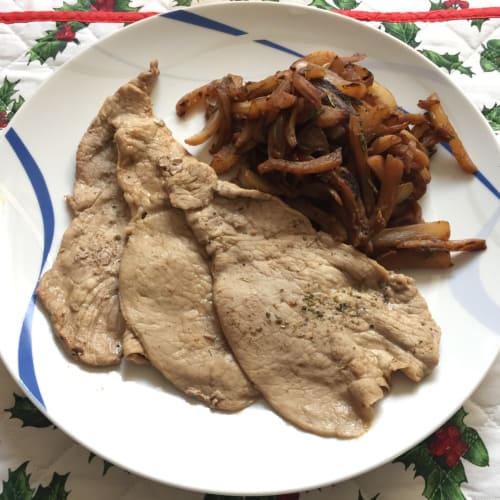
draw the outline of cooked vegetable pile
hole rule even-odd
[[[465,149],[435,93],[418,103],[422,113],[408,113],[401,109],[390,91],[375,80],[373,74],[359,62],[365,57],[359,54],[343,57],[331,51],[318,51],[299,59],[288,68],[257,82],[245,82],[241,76],[230,74],[195,89],[181,98],[176,105],[177,115],[182,116],[200,105],[204,106],[206,121],[203,130],[184,141],[190,145],[199,145],[210,141],[211,165],[217,173],[236,172],[235,181],[241,186],[275,194],[310,218],[316,227],[357,248],[389,268],[414,267],[446,267],[452,264],[450,252],[483,250],[486,242],[478,239],[450,240],[450,226],[446,221],[424,222],[419,202],[431,181],[430,160],[439,142],[447,144],[464,172],[474,173],[476,168]]]

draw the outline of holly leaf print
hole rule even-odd
[[[134,12],[140,10],[142,6],[136,7],[130,6],[131,0],[76,0],[76,2],[70,3],[64,1],[62,6],[58,8],[54,8],[54,10],[73,11],[71,10],[84,11],[97,10],[106,11]]]
[[[6,116],[8,121],[10,121],[18,110],[20,109],[21,105],[25,102],[24,97],[20,96],[15,100],[11,101],[10,109],[8,111]]]
[[[440,10],[444,9],[443,2],[440,0],[436,2],[430,2],[430,6],[429,10]]]
[[[466,426],[464,422],[464,419],[467,414],[462,406],[446,423],[448,425],[453,425],[457,427],[461,430],[463,430]]]
[[[27,461],[19,466],[16,470],[12,471],[10,468],[8,471],[8,479],[2,483],[3,488],[0,494],[0,500],[32,500],[34,491],[30,486],[29,481],[30,475],[26,473]]]
[[[5,77],[0,89],[0,129],[6,127],[15,114],[17,112],[24,102],[24,98],[21,96],[14,97],[17,92],[18,92],[16,87],[19,82],[19,80],[12,82]]]
[[[413,465],[414,473],[415,477],[420,476],[424,479],[425,485],[422,495],[429,500],[437,500],[448,499],[459,500],[465,499],[460,489],[460,484],[467,480],[461,461],[452,469],[446,466],[446,463],[436,460],[431,453],[427,442],[423,442],[397,458],[394,462],[402,462],[406,469]]]
[[[460,463],[450,472],[437,468],[432,473],[427,479],[425,487],[422,495],[430,500],[440,500],[444,499],[455,500],[465,500],[465,497],[461,491],[460,485],[466,480],[465,474],[462,463]]]
[[[16,92],[16,86],[19,82],[19,80],[12,82],[5,77],[2,85],[0,88],[0,109],[6,110],[13,101],[13,97]]]
[[[472,27],[477,27],[478,31],[481,31],[483,23],[489,20],[488,18],[482,18],[480,19],[474,19],[470,21],[471,28]]]
[[[423,442],[409,450],[393,461],[396,462],[401,462],[406,469],[413,465],[415,473],[415,477],[420,476],[424,478],[429,477],[435,468],[435,464],[426,442]]]
[[[430,50],[423,49],[422,53],[435,64],[439,67],[443,67],[450,73],[453,71],[457,71],[468,76],[472,77],[474,74],[470,67],[464,66],[462,62],[459,59],[458,54],[451,54],[447,53],[443,54]]]
[[[65,475],[61,475],[54,473],[52,477],[51,481],[47,487],[39,486],[32,500],[66,500],[68,496],[69,492],[65,490],[66,481],[69,475],[69,473]]]
[[[11,414],[10,418],[16,418],[22,421],[22,427],[33,427],[38,428],[55,427],[51,421],[49,421],[27,397],[21,396],[14,393],[14,400],[15,398],[14,406],[5,410]]]
[[[485,445],[476,430],[468,427],[463,430],[462,435],[464,442],[467,444],[468,448],[463,457],[474,465],[482,467],[489,466],[489,455]]]
[[[126,12],[135,12],[140,10],[141,6],[137,7],[132,7],[130,4],[130,0],[114,0],[114,9],[115,11]]]
[[[330,1],[326,0],[313,0],[308,6],[312,6],[326,10],[351,10],[355,8],[361,3],[355,0],[334,0]]]
[[[90,10],[92,6],[92,2],[89,0],[77,0],[77,1],[73,3],[63,2],[63,3],[61,7],[54,8],[55,11],[88,11]]]
[[[326,10],[330,10],[332,9],[332,5],[326,0],[314,0],[309,4],[308,5],[310,6]]]
[[[496,131],[500,131],[500,104],[496,104],[490,108],[487,108],[485,105],[482,109],[482,113],[488,121],[492,128]]]
[[[489,456],[486,448],[478,433],[472,428],[467,426],[464,421],[467,414],[463,408],[461,408],[453,415],[447,423],[447,425],[456,426],[460,431],[463,440],[467,446],[467,449],[463,456],[467,460],[473,464],[481,467],[489,465]]]
[[[382,25],[387,33],[402,41],[415,49],[419,44],[416,40],[416,36],[420,30],[415,23],[393,23],[384,22]]]
[[[338,9],[345,10],[351,10],[356,8],[361,3],[354,0],[333,0],[335,5]]]
[[[66,48],[68,41],[57,39],[58,29],[46,30],[44,37],[36,39],[35,44],[27,51],[28,59],[28,64],[34,61],[38,61],[42,64],[46,62],[50,58],[54,58]]]
[[[441,1],[436,2],[430,2],[430,10],[439,10],[469,8],[469,2],[465,0],[449,0]]]
[[[191,6],[192,0],[176,0],[176,6],[189,7]]]
[[[64,51],[69,43],[79,43],[75,33],[88,26],[88,23],[72,22],[64,22],[62,23],[56,23],[56,29],[51,29],[46,31],[44,36],[36,40],[35,44],[28,50],[28,63],[38,61],[42,64],[51,58],[55,58],[58,54]],[[129,0],[77,0],[71,3],[64,1],[61,7],[54,8],[55,11],[109,11],[132,12],[138,11],[141,7],[132,7]]]
[[[77,0],[74,3],[64,2],[62,6],[58,8],[54,8],[54,10],[71,11],[91,11],[89,10],[107,11],[134,12],[140,10],[141,6],[137,7],[130,6],[131,0]]]
[[[446,499],[460,500],[465,498],[461,491],[461,484],[467,481],[462,458],[478,466],[485,466],[489,464],[488,452],[484,444],[476,431],[465,424],[464,419],[467,414],[462,407],[438,430],[426,440],[400,456],[394,461],[403,463],[406,470],[412,465],[416,476],[421,476],[425,482],[423,496],[431,500]]]
[[[87,24],[74,21],[69,22],[60,22],[56,23],[56,29],[48,30],[46,31],[44,36],[36,40],[36,43],[29,49],[28,53],[29,59],[28,64],[34,61],[38,61],[42,64],[46,62],[49,58],[55,58],[58,54],[64,50],[69,42],[73,42],[79,45],[79,41],[76,37],[76,33],[87,26]]]
[[[483,49],[480,55],[480,66],[485,72],[500,71],[500,39],[490,39],[486,44],[482,46]]]
[[[65,489],[65,484],[69,474],[61,475],[54,473],[48,486],[39,486],[36,490],[31,488],[30,483],[30,474],[27,474],[26,469],[28,462],[25,462],[13,471],[9,468],[7,481],[3,481],[1,494],[0,495],[0,500],[66,500],[69,493]]]
[[[103,467],[102,476],[106,475],[106,474],[111,467],[113,467],[113,464],[110,462],[104,459],[102,459],[103,463]],[[89,463],[98,456],[93,453],[93,452],[90,452],[88,460],[88,464]]]

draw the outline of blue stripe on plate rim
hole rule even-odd
[[[42,217],[43,229],[43,247],[42,258],[37,281],[31,295],[21,328],[18,350],[18,371],[20,379],[32,395],[38,401],[41,406],[45,408],[45,404],[39,387],[35,372],[32,348],[32,321],[36,298],[36,285],[40,277],[53,241],[55,220],[53,205],[44,176],[37,163],[20,137],[14,129],[10,128],[4,135],[28,177],[34,191]]]
[[[181,9],[175,10],[160,15],[160,17],[168,18],[174,20],[179,21],[200,27],[213,30],[233,36],[239,36],[247,34],[247,32],[237,28],[189,11],[185,9]]]
[[[36,196],[43,221],[44,235],[44,243],[41,267],[39,277],[44,266],[53,240],[54,230],[54,212],[51,198],[43,175],[35,160],[18,134],[11,126],[6,133],[7,140],[16,155],[29,178]],[[451,281],[451,286],[458,301],[463,306],[481,322],[493,331],[497,333],[497,326],[494,319],[500,317],[500,307],[490,298],[479,277],[479,264],[477,258],[472,266],[468,266],[464,272],[457,273]],[[30,299],[21,329],[18,350],[18,371],[21,381],[41,406],[45,408],[44,403],[35,373],[31,337],[32,320],[34,308],[36,301],[36,285]],[[178,9],[158,16],[212,30],[233,36],[247,35],[245,31],[184,9]],[[301,54],[278,43],[265,39],[256,39],[254,42],[267,47],[301,57]],[[500,192],[483,173],[478,172],[474,175],[496,198],[500,200]],[[493,229],[500,216],[500,207],[481,231],[479,237],[486,237]],[[479,299],[481,308],[472,306],[468,292],[473,282],[474,284],[475,304]],[[478,315],[479,310],[489,313]]]

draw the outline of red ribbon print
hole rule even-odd
[[[155,12],[131,12],[97,11],[19,11],[17,12],[0,12],[0,23],[9,24],[35,22],[61,22],[78,21],[84,23],[131,23],[159,14]],[[479,19],[500,17],[500,7],[485,7],[481,8],[446,9],[416,12],[378,12],[347,10],[335,10],[334,12],[362,21],[389,22],[399,23],[404,22],[438,22],[469,19]]]

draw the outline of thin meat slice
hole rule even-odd
[[[164,150],[173,139],[171,133],[162,121],[151,115],[149,116],[121,116],[112,122],[116,128],[114,139],[118,154],[116,174],[118,184],[121,188],[132,215],[132,220],[138,212],[142,214],[165,209],[169,204],[167,195],[164,189],[164,183],[158,165],[164,161]]]
[[[129,219],[128,209],[125,204],[119,202],[109,193],[109,197],[104,202],[103,195],[99,201],[75,217],[64,234],[57,257],[51,269],[43,275],[37,289],[38,297],[42,302],[50,317],[53,328],[68,353],[83,363],[96,366],[105,366],[119,363],[122,356],[122,335],[124,324],[119,305],[117,280],[119,265],[125,239],[125,226]]]
[[[130,235],[122,257],[120,272],[120,292],[121,306],[128,325],[138,337],[149,361],[154,366],[181,391],[202,401],[213,408],[229,411],[239,410],[252,403],[256,396],[256,391],[242,372],[229,349],[220,328],[212,299],[212,280],[204,253],[198,245],[185,221],[182,211],[171,209],[157,212],[137,220]]]
[[[115,124],[136,116],[151,116],[153,112],[150,96],[151,91],[159,73],[157,62],[153,60],[148,71],[143,72],[126,84],[121,87],[111,96],[107,98],[86,132],[78,147],[76,158],[76,172],[72,196],[68,197],[68,202],[75,214],[93,205],[97,200],[101,192],[116,184],[116,148],[114,142]]]
[[[240,410],[254,401],[257,393],[234,359],[221,330],[212,300],[212,279],[204,250],[198,244],[186,222],[183,212],[168,205],[161,169],[170,162],[164,151],[170,151],[175,141],[163,122],[153,117],[134,117],[114,122],[117,128],[115,137],[118,153],[117,178],[134,217],[128,227],[129,237],[122,256],[119,277],[120,303],[128,328],[137,338],[144,351],[143,355],[171,382],[187,395],[195,397],[214,408],[230,411]],[[134,357],[141,354],[138,349]]]
[[[164,209],[168,203],[168,199],[163,187],[163,183],[155,160],[161,161],[162,149],[165,145],[164,125],[162,121],[154,117],[150,107],[147,112],[140,115],[120,115],[111,121],[115,131],[114,139],[119,155],[115,173],[117,181],[123,192],[123,196],[127,203],[131,214],[131,221],[127,228],[129,232],[133,230],[135,217],[143,216],[148,212]],[[124,334],[123,350],[125,358],[139,364],[147,363],[147,356],[141,342],[134,332],[134,328],[128,328]]]
[[[320,435],[353,438],[365,432],[373,419],[373,404],[382,398],[390,383],[390,374],[398,369],[414,381],[419,381],[432,370],[438,361],[440,332],[412,278],[388,271],[350,246],[336,242],[326,234],[316,232],[307,219],[273,196],[249,190],[219,180],[209,167],[185,154],[176,158],[164,172],[172,205],[185,210],[188,223],[211,257],[214,283],[214,301],[225,336],[244,371],[277,413],[300,428]]]
[[[116,180],[116,148],[113,140],[115,128],[110,122],[120,116],[129,116],[152,113],[148,92],[158,73],[157,66],[153,63],[150,69],[123,86],[112,96],[106,100],[83,137],[77,152],[77,166],[73,194],[67,200],[75,216],[64,235],[62,243],[54,264],[42,277],[37,289],[38,297],[48,313],[55,333],[61,339],[66,351],[83,363],[98,366],[119,364],[123,353],[122,338],[125,326],[120,310],[118,295],[118,274],[120,260],[126,238],[126,226],[130,218],[129,210]]]

